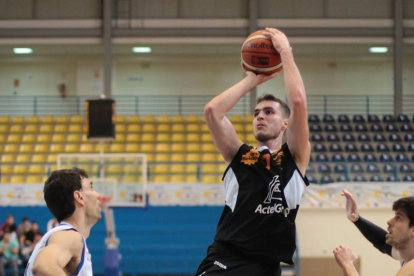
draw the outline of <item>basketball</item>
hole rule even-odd
[[[254,72],[255,74],[259,74],[270,75],[274,73],[282,71],[282,63],[280,55],[274,47],[272,41],[268,36],[263,34],[266,30],[260,30],[251,34],[246,40],[243,44],[241,53],[242,65],[245,70]]]

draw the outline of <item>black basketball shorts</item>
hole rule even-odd
[[[281,276],[281,271],[280,264],[276,264],[272,265],[253,262],[244,258],[242,258],[231,253],[218,246],[213,244],[208,249],[206,258],[202,262],[199,267],[195,276],[243,276]]]

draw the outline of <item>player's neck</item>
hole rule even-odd
[[[411,240],[409,243],[404,249],[400,250],[399,251],[401,257],[405,262],[406,263],[412,260],[414,260],[414,241]]]
[[[265,141],[258,141],[257,148],[258,149],[259,149],[264,146],[266,146],[269,150],[274,151],[278,150],[281,147],[282,143],[282,139],[276,138],[278,139],[274,139]]]
[[[89,236],[91,227],[89,227],[83,214],[77,213],[75,210],[75,212],[70,218],[66,219],[63,221],[61,222],[66,222],[68,223],[75,228],[78,232],[82,234],[82,235],[86,240]]]

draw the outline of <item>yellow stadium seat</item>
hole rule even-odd
[[[168,162],[170,158],[170,155],[169,154],[161,153],[157,153],[159,154],[155,154],[155,162]]]
[[[125,141],[125,134],[121,133],[116,133],[115,136],[115,140],[114,138],[113,142],[118,143],[124,143]]]
[[[27,133],[37,133],[38,131],[38,126],[35,124],[29,124],[25,126],[24,132]]]
[[[195,132],[199,132],[200,130],[199,125],[197,124],[187,124],[186,129],[186,130],[188,133]]]
[[[50,153],[63,153],[64,151],[63,145],[61,144],[52,144],[50,147]]]
[[[204,162],[215,162],[216,160],[216,154],[212,153],[203,153],[201,156],[201,161]]]
[[[244,128],[242,124],[238,123],[237,124],[233,124],[234,130],[235,128],[236,133],[240,133],[244,131]]]
[[[196,153],[188,153],[185,158],[186,162],[199,162],[200,160],[200,154]]]
[[[62,115],[58,116],[56,119],[56,123],[59,124],[65,124],[69,123],[69,119],[68,116]]]
[[[219,153],[217,153],[216,158],[217,162],[225,162],[224,157]]]
[[[156,142],[161,143],[169,142],[170,140],[170,134],[164,133],[160,133],[158,134],[157,134],[156,138]]]
[[[192,124],[193,123],[198,124],[199,120],[199,116],[197,115],[188,115],[186,119],[186,121],[188,124]]]
[[[217,183],[217,179],[216,175],[202,175],[201,178],[201,182],[203,183],[210,184]]]
[[[9,177],[4,175],[1,175],[0,178],[0,183],[9,183]]]
[[[87,124],[86,123],[83,127],[83,133],[89,133],[89,128]]]
[[[135,143],[140,141],[139,137],[140,139],[140,136],[136,133],[128,133],[126,137],[126,142],[131,143]]]
[[[24,134],[22,137],[22,142],[25,143],[34,143],[35,141],[35,135],[33,134]]]
[[[206,174],[212,174],[216,173],[216,165],[214,164],[202,164],[201,167],[201,173]]]
[[[193,175],[187,175],[185,179],[185,183],[197,183],[199,182],[196,175],[192,174]]]
[[[169,124],[170,122],[170,117],[167,115],[159,115],[156,120],[158,124]]]
[[[234,124],[241,124],[243,122],[242,117],[241,115],[231,115],[230,118],[229,118],[233,125]]]
[[[210,134],[210,132],[208,126],[206,124],[202,124],[201,127],[201,131],[202,133],[206,133]]]
[[[173,124],[171,130],[172,133],[181,133],[185,131],[185,129],[184,124]]]
[[[2,175],[5,174],[7,175],[12,173],[12,166],[7,164],[1,164],[0,167],[1,173]]]
[[[186,151],[189,152],[199,152],[200,150],[200,145],[197,143],[190,143],[186,145]]]
[[[127,143],[125,146],[125,152],[130,153],[139,153],[139,145],[136,143]]]
[[[26,120],[24,116],[15,116],[12,121],[13,124],[24,124]]]
[[[182,115],[174,115],[172,119],[172,123],[182,123],[180,124],[184,123],[185,119],[184,121],[184,116]]]
[[[184,155],[181,153],[177,154],[179,153],[173,153],[172,155],[171,153],[170,160],[172,162],[184,162]]]
[[[0,124],[9,124],[11,121],[10,116],[0,116]]]
[[[115,132],[117,133],[122,132],[126,132],[126,125],[124,124],[116,124],[115,127]]]
[[[140,124],[141,122],[141,117],[138,115],[131,115],[128,120],[129,123],[132,124],[130,123],[136,124]]]
[[[3,151],[5,153],[17,153],[19,148],[17,144],[6,144]]]
[[[34,184],[41,183],[42,181],[40,176],[38,175],[31,175],[27,176],[27,177],[25,182],[29,184]]]
[[[198,173],[198,165],[196,164],[187,164],[185,167],[185,172],[188,174],[194,174]]]
[[[40,125],[39,132],[42,133],[51,133],[53,130],[52,125]]]
[[[73,124],[82,124],[84,121],[84,117],[79,115],[74,115],[76,116],[72,116],[70,119],[70,123]]]
[[[237,133],[237,136],[240,141],[244,142],[245,141],[245,137],[243,133]]]
[[[154,124],[145,123],[147,124],[143,124],[142,128],[142,132],[145,133],[153,133],[157,130],[156,129]]]
[[[116,115],[114,118],[114,123],[123,124],[125,124],[127,122],[126,117],[125,115]]]
[[[22,164],[18,164],[14,166],[13,167],[13,174],[26,174],[28,170],[27,171],[27,166]]]
[[[19,143],[21,142],[21,138],[20,134],[12,134],[8,135],[7,139],[7,143]]]
[[[253,131],[253,125],[251,124],[245,124],[245,133],[252,133]]]
[[[129,124],[127,128],[127,132],[130,133],[136,133],[141,131],[141,126],[138,124]]]
[[[220,163],[217,167],[217,172],[218,172],[222,174],[226,171],[227,167],[228,167],[226,163]]]
[[[48,134],[39,134],[37,137],[37,138],[36,142],[39,143],[49,143],[50,141],[50,135]]]
[[[149,142],[153,142],[155,141],[155,137],[153,133],[144,133],[143,135],[142,133],[141,140],[141,141],[145,143]]]
[[[154,145],[150,143],[145,143],[141,144],[141,152],[146,153],[153,153],[154,151]]]
[[[253,144],[257,143],[257,141],[253,133],[248,133],[245,138],[246,143],[249,144]]]
[[[168,183],[168,179],[167,175],[155,175],[153,181],[155,183]]]
[[[154,161],[154,154],[150,153],[146,153],[147,161],[149,163]]]
[[[183,174],[185,170],[185,168],[183,164],[171,164],[170,169],[170,173],[173,174]]]
[[[169,170],[169,165],[165,164],[155,164],[154,169],[154,173],[157,174],[166,174]]]
[[[5,143],[7,139],[6,140],[6,135],[2,134],[0,134],[0,143]]]
[[[48,116],[44,116],[41,121],[43,125],[44,124],[52,124],[56,121],[55,120],[54,116],[46,115]]]
[[[160,143],[156,144],[156,146],[155,151],[157,152],[161,152],[165,153],[170,151],[170,147],[169,144],[165,143]]]
[[[123,173],[126,174],[135,174],[142,173],[142,168],[138,165],[137,165],[128,164],[123,166]]]
[[[58,124],[54,126],[54,132],[57,133],[67,133],[68,131],[67,125],[63,124]]]
[[[48,144],[36,144],[34,150],[35,153],[47,153],[48,151]]]
[[[33,164],[29,166],[29,174],[41,174],[46,173],[45,168],[43,165],[35,164]]]
[[[8,125],[0,125],[0,133],[8,133],[9,132],[9,128]]]
[[[172,142],[183,142],[185,141],[185,137],[183,133],[173,133],[171,139]]]
[[[81,141],[82,143],[86,143],[89,142],[88,137],[87,139],[87,134],[81,134]]]
[[[17,154],[16,161],[18,163],[29,163],[30,161],[30,156],[27,154],[19,154],[18,156]]]
[[[31,158],[31,162],[34,163],[41,163],[46,162],[46,158],[44,154],[33,154]]]
[[[67,142],[70,143],[79,143],[81,141],[81,137],[80,134],[69,134],[67,137]]]
[[[10,128],[10,133],[22,133],[24,129],[23,130],[23,125],[21,125],[15,124],[17,125],[12,125]]]
[[[35,116],[30,116],[27,121],[28,124],[38,124],[40,123],[40,119],[39,116],[33,115]]]
[[[222,183],[223,182],[223,178],[222,180],[223,176],[224,175],[217,175],[216,183]]]
[[[113,153],[120,153],[124,152],[124,145],[119,143],[112,143],[110,146],[110,152]]]
[[[137,181],[137,177],[134,175],[126,175],[128,176],[124,176],[121,181],[123,183],[135,183]]]
[[[79,152],[79,146],[76,144],[66,144],[64,149],[65,153],[75,153]]]
[[[144,123],[150,123],[154,124],[156,121],[156,119],[154,115],[146,115],[145,117],[144,115],[143,122]]]
[[[24,176],[20,175],[14,175],[10,177],[9,183],[14,184],[18,184],[25,183],[25,181]]]
[[[80,147],[79,152],[84,153],[92,153],[93,151],[93,145],[91,144],[81,144]]]
[[[98,152],[97,153],[101,152],[101,144],[96,144],[94,150],[94,152]],[[109,148],[108,144],[106,143],[105,142],[102,146],[103,148],[103,152],[108,152]]]
[[[171,152],[177,153],[180,152],[184,152],[185,150],[184,144],[180,143],[173,143],[171,146]]]
[[[201,136],[201,141],[204,143],[212,143],[213,141],[213,139],[210,133],[206,134],[208,133],[203,133]]]
[[[168,124],[159,124],[158,126],[157,124],[156,131],[159,133],[163,133],[170,132],[170,125]]]
[[[78,133],[82,132],[82,126],[79,124],[73,124],[69,126],[69,133]]]
[[[52,137],[52,143],[61,143],[65,142],[66,136],[63,134],[53,134]]]
[[[14,163],[15,161],[15,155],[13,154],[5,154],[1,155],[1,164],[6,163]]]
[[[105,171],[109,174],[121,174],[122,172],[122,166],[118,164],[109,164],[106,169]]]
[[[254,116],[251,114],[246,115],[244,116],[243,121],[245,124],[249,124],[251,125],[254,119]]]
[[[4,152],[3,151],[3,145],[0,144],[0,153]]]
[[[47,162],[51,164],[56,164],[57,162],[57,154],[49,154],[47,158]]]
[[[168,182],[173,183],[183,183],[185,182],[184,177],[183,175],[173,175],[171,176],[170,177],[170,181]]]
[[[197,142],[201,141],[200,140],[200,138],[198,134],[196,133],[190,133],[186,135],[186,142],[192,143]]]

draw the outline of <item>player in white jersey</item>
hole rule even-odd
[[[49,209],[60,224],[45,234],[36,246],[30,258],[25,272],[25,276],[64,276],[68,275],[89,276],[93,276],[92,269],[91,257],[86,245],[86,241],[94,224],[101,218],[101,211],[100,194],[93,190],[93,183],[89,180],[86,172],[82,169],[75,168],[68,170],[62,170],[54,171],[47,180],[44,187],[44,198]]]

